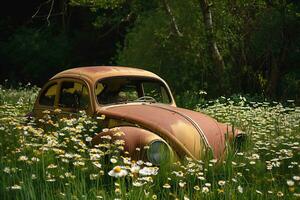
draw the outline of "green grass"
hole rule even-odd
[[[97,122],[83,114],[77,119],[68,119],[54,120],[45,113],[45,117],[37,127],[34,121],[28,122],[23,116],[31,110],[38,90],[37,88],[22,87],[17,90],[0,88],[0,199],[177,199],[300,199],[300,108],[294,106],[291,101],[289,107],[284,107],[277,102],[267,103],[248,102],[242,97],[239,101],[221,98],[217,101],[210,102],[201,108],[195,109],[214,117],[220,121],[233,124],[246,132],[249,137],[245,148],[240,152],[235,154],[228,149],[227,156],[222,163],[215,163],[215,160],[207,158],[201,161],[195,161],[188,158],[181,162],[174,163],[169,166],[158,168],[152,166],[148,163],[133,162],[129,158],[120,156],[122,142],[113,142],[108,138],[103,138],[103,144],[93,149],[88,143],[89,139],[98,132]],[[122,166],[114,171],[125,170],[127,175],[120,178],[111,177],[108,173],[116,166]],[[151,171],[149,175],[138,173],[138,168]],[[134,166],[136,171],[132,172]]]

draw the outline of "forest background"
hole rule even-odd
[[[183,103],[187,98],[190,104],[199,99],[206,90],[208,99],[216,98],[222,95],[229,96],[240,94],[254,100],[265,99],[277,101],[284,101],[288,99],[293,99],[300,104],[300,2],[296,0],[186,0],[155,0],[151,1],[133,0],[29,0],[25,1],[8,1],[1,6],[0,31],[0,84],[7,87],[30,83],[41,87],[45,81],[56,73],[65,69],[80,66],[103,65],[116,65],[136,67],[146,69],[158,74],[168,82],[180,105],[190,105]]]

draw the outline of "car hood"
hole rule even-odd
[[[142,104],[125,104],[105,107],[98,110],[98,114],[103,114],[110,118],[124,120],[138,125],[155,133],[167,141],[177,153],[190,156],[197,159],[200,159],[204,152],[208,147],[212,150],[215,158],[218,158],[223,155],[225,148],[225,134],[229,128],[219,123],[214,119],[202,113],[163,104],[156,104],[144,103]]]

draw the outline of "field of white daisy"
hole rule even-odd
[[[213,159],[195,160],[187,158],[181,162],[173,163],[167,166],[157,167],[148,162],[134,161],[127,157],[120,154],[123,148],[123,142],[109,137],[103,137],[103,143],[93,148],[90,144],[91,138],[100,131],[96,121],[103,118],[91,119],[82,112],[79,118],[73,119],[56,119],[45,111],[45,117],[37,122],[26,120],[25,114],[31,110],[38,88],[25,86],[18,89],[7,89],[0,86],[0,199],[137,199],[261,199],[300,199],[300,107],[296,107],[292,101],[288,101],[284,105],[276,102],[250,102],[243,98],[238,101],[224,98],[209,102],[196,110],[212,116],[220,121],[230,123],[244,130],[248,135],[247,144],[239,153],[232,153],[229,147],[226,159],[221,163]],[[119,137],[122,133],[117,131],[114,137]]]

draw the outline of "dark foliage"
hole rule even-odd
[[[221,95],[244,94],[277,100],[295,99],[300,102],[300,73],[299,69],[300,57],[300,1],[277,0],[267,1],[262,0],[248,1],[224,1],[220,0],[208,1],[211,10],[213,23],[213,35],[207,38],[206,25],[203,19],[203,2],[194,0],[187,1],[173,0],[137,1],[108,0],[84,1],[80,0],[38,1],[31,1],[21,2],[18,7],[11,3],[2,8],[0,26],[0,80],[9,79],[9,83],[30,82],[41,86],[45,80],[61,70],[76,66],[101,65],[126,65],[148,69],[160,75],[167,80],[182,105],[191,106],[201,102],[204,97],[197,92],[201,90],[207,91],[205,98],[214,98]],[[209,40],[212,36],[215,40],[226,66],[223,71],[219,71],[210,53],[211,44]],[[186,104],[187,99],[192,100]],[[39,12],[35,13],[40,6]]]

